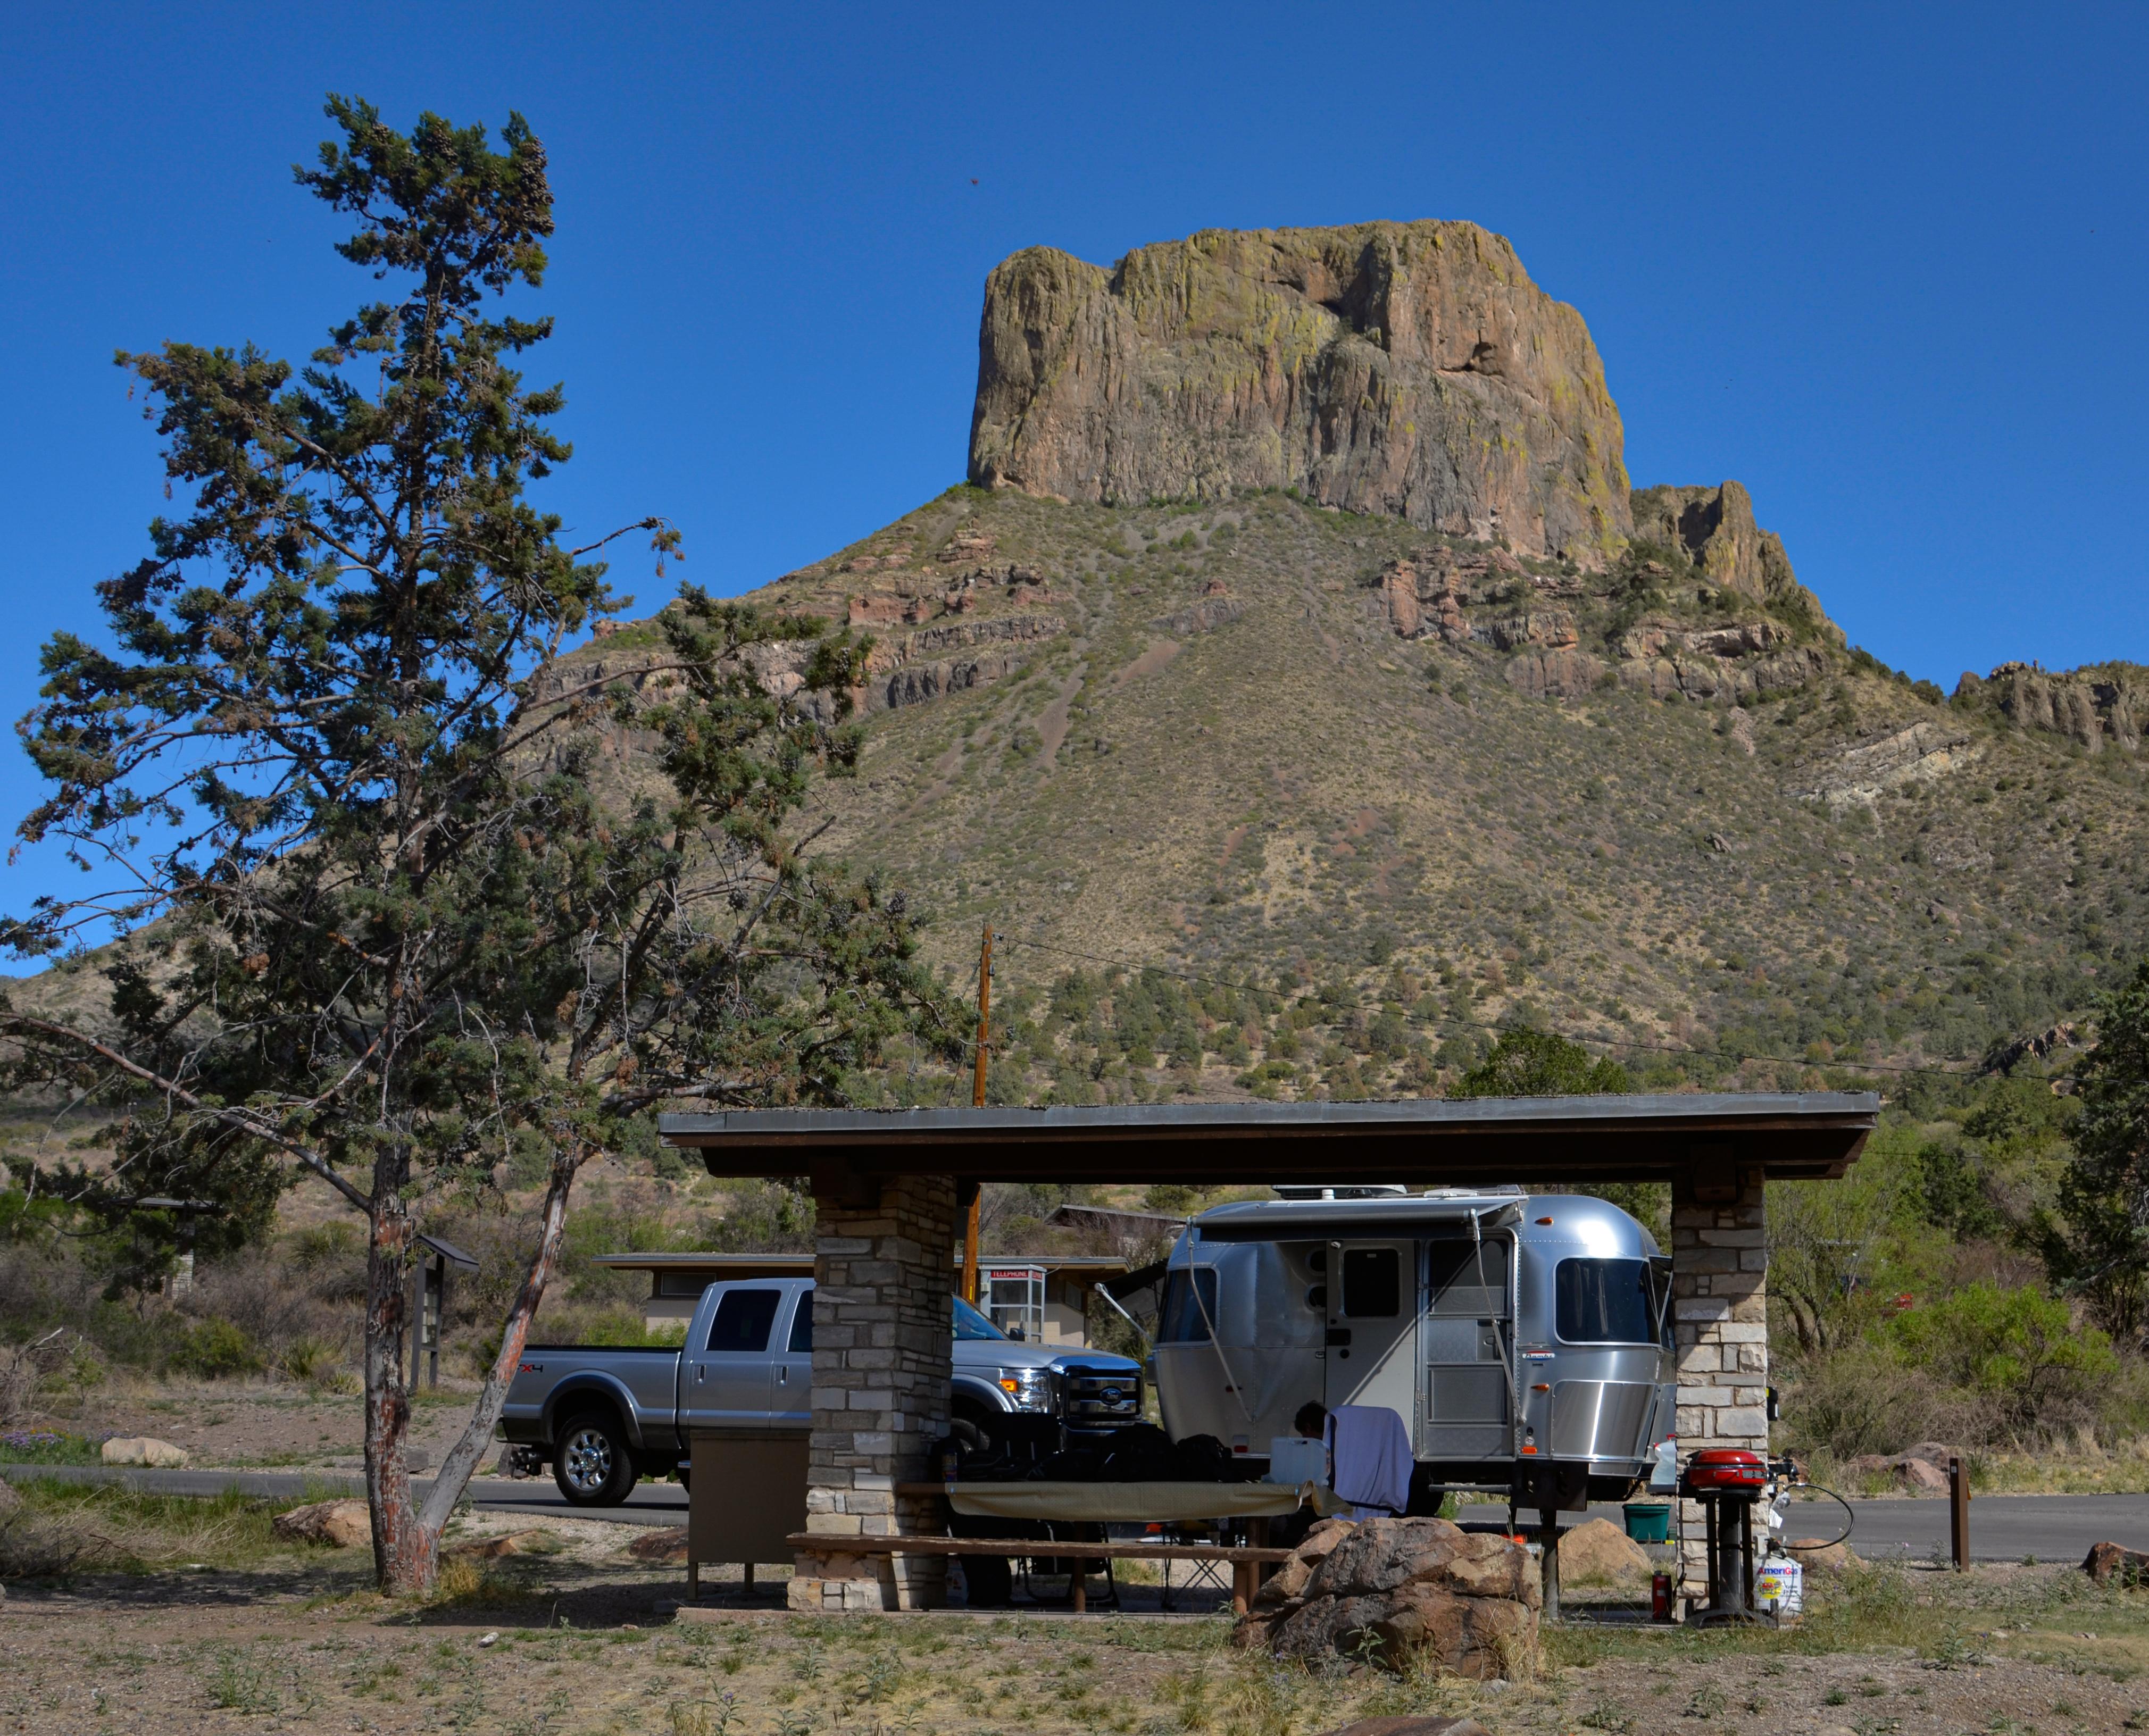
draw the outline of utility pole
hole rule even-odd
[[[989,1054],[992,932],[989,920],[983,928],[979,976],[979,1021],[974,1066],[974,1107],[982,1109],[985,1103]],[[968,1190],[969,1194],[964,1233],[964,1298],[975,1306],[979,1295],[979,1237],[981,1190],[973,1182]]]

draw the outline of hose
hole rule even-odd
[[[1812,1546],[1815,1547],[1827,1547],[1848,1542],[1855,1527],[1855,1511],[1849,1502],[1839,1493],[1821,1485],[1807,1482],[1791,1485],[1794,1488],[1814,1491],[1833,1500],[1844,1509],[1845,1518],[1844,1530],[1835,1537]],[[1783,1541],[1787,1545],[1789,1542],[1787,1538]]]

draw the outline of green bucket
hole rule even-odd
[[[1623,1505],[1625,1530],[1630,1539],[1643,1544],[1662,1544],[1668,1542],[1670,1512],[1669,1504],[1656,1502],[1629,1502]]]

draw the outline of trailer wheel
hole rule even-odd
[[[601,1411],[589,1411],[573,1416],[560,1430],[554,1453],[555,1482],[565,1498],[571,1505],[589,1507],[617,1505],[623,1502],[637,1481],[638,1473],[623,1432],[617,1419]]]

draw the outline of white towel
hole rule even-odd
[[[1392,1409],[1378,1406],[1343,1406],[1330,1413],[1327,1441],[1332,1455],[1332,1487],[1336,1496],[1359,1507],[1402,1513],[1407,1506],[1414,1462],[1408,1431],[1402,1417]]]

